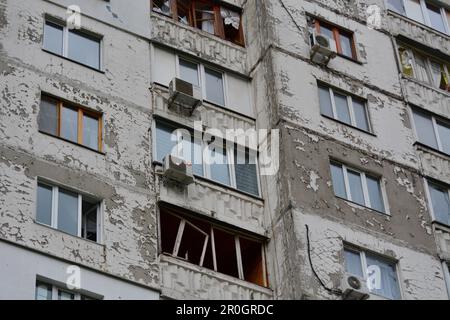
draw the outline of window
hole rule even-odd
[[[319,90],[319,101],[322,114],[363,130],[369,132],[371,131],[366,104],[364,100],[345,94],[339,92],[323,85],[319,84],[318,86]]]
[[[445,9],[432,4],[428,1],[422,0],[387,0],[388,5],[388,9],[392,10],[411,19],[428,26],[443,33],[450,34],[449,24],[448,19],[449,11]]]
[[[206,0],[152,0],[152,11],[171,17],[176,21],[199,29],[239,45],[244,45],[244,39],[240,12],[228,6],[221,5],[220,1]]]
[[[450,123],[444,119],[438,118],[434,116],[429,113],[421,111],[415,108],[413,111],[414,125],[417,137],[420,143],[450,155]]]
[[[100,44],[101,40],[97,37],[92,36],[84,32],[77,30],[70,30],[66,27],[46,20],[44,28],[44,39],[43,46],[45,50],[70,59],[95,69],[100,69]]]
[[[381,296],[388,299],[399,300],[401,297],[399,284],[396,267],[396,263],[389,260],[383,257],[370,253],[347,247],[344,250],[345,268],[346,272],[367,281],[367,285],[371,293]]]
[[[179,64],[179,77],[184,80],[194,85],[201,86],[203,91],[203,95],[206,100],[220,106],[225,106],[224,78],[224,74],[220,72],[200,64],[189,61],[180,57],[178,58]]]
[[[349,31],[344,30],[335,26],[319,20],[313,18],[309,18],[310,20],[309,24],[314,26],[315,30],[317,33],[327,37],[330,41],[331,49],[341,55],[348,57],[352,59],[357,60],[357,56],[353,33]]]
[[[361,205],[375,210],[382,213],[386,213],[386,209],[382,186],[381,179],[355,169],[349,168],[345,165],[334,162],[332,162],[330,166],[334,192],[336,196],[343,198]]]
[[[210,137],[205,134],[196,134],[200,136],[197,138],[191,130],[180,128],[174,125],[161,120],[156,121],[155,147],[156,155],[156,161],[162,162],[166,155],[171,154],[186,161],[192,163],[194,174],[217,182],[255,196],[259,196],[260,192],[259,187],[257,163],[257,152],[245,147],[241,147],[233,143]]]
[[[162,253],[170,255],[196,265],[259,285],[267,287],[263,242],[252,237],[227,230],[205,221],[190,217],[173,209],[162,207],[160,209],[161,243]]]
[[[52,135],[60,137],[64,139],[87,147],[102,152],[102,118],[101,114],[81,108],[48,96],[42,94],[38,122],[40,131]]]
[[[58,287],[41,281],[37,281],[35,291],[35,300],[94,300],[93,298],[83,295],[79,293]]]
[[[100,210],[101,206],[100,201],[88,196],[82,195],[63,188],[42,182],[38,182],[37,197],[37,204],[36,221],[72,235],[84,238],[88,240],[97,242],[100,240],[99,233]]]
[[[433,215],[435,221],[439,222],[448,226],[450,226],[450,188],[441,184],[430,181],[427,181],[428,188],[429,194],[429,200],[431,205],[430,208]]]
[[[399,43],[399,47],[398,47],[402,71],[403,74],[408,77],[414,78],[420,81],[442,90],[450,91],[450,83],[449,81],[450,77],[449,70],[450,72],[450,67],[448,63],[427,55],[417,50]]]

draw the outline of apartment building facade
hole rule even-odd
[[[441,1],[405,0],[343,1],[245,0],[225,1],[93,0],[0,0],[1,103],[0,204],[0,298],[35,299],[343,299],[343,282],[350,274],[370,283],[374,271],[376,286],[369,288],[370,299],[448,299],[450,250],[450,125],[449,73],[450,69],[450,4]],[[311,54],[317,35],[327,37],[333,56],[327,63],[316,63]],[[177,182],[167,176],[170,154],[184,161],[193,173]],[[192,91],[183,101],[198,101],[188,110],[178,103],[177,85]],[[267,138],[249,144],[251,132]]]

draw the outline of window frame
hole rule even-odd
[[[387,216],[391,216],[389,204],[385,187],[385,180],[381,177],[374,174],[368,173],[356,168],[350,167],[343,163],[333,159],[330,159],[330,166],[332,165],[341,166],[343,171],[344,184],[347,198],[343,198],[339,196],[333,191],[336,197],[363,207],[367,208],[376,212]],[[385,212],[379,210],[371,207],[371,203],[367,181],[367,176],[374,178],[379,182],[380,190]],[[352,200],[350,185],[348,175],[348,170],[353,171],[360,174],[361,183],[363,194],[364,200],[364,204],[360,204]],[[334,189],[333,183],[333,179],[330,171],[332,186]]]
[[[447,153],[443,148],[442,142],[438,128],[438,122],[442,122],[450,128],[450,120],[436,115],[428,111],[421,108],[409,105],[411,106],[409,107],[411,119],[414,135],[416,142],[429,148],[437,151],[450,157],[450,153]],[[416,123],[415,116],[416,113],[421,114],[430,118],[433,126],[433,133],[437,143],[437,150],[435,147],[431,146],[422,142],[419,136]]]
[[[97,111],[93,111],[86,108],[73,103],[67,102],[54,96],[45,93],[41,93],[40,103],[44,100],[50,100],[56,103],[57,120],[56,129],[56,135],[42,130],[41,130],[38,122],[38,128],[41,133],[56,137],[63,140],[83,147],[96,152],[103,153],[103,113]],[[63,107],[73,110],[77,112],[77,142],[65,138],[61,136],[62,111]],[[97,119],[98,125],[97,140],[98,148],[96,149],[93,148],[84,144],[83,141],[84,115]],[[39,104],[39,109],[41,106]],[[38,117],[39,120],[39,114]]]
[[[322,112],[320,101],[320,88],[328,89],[331,105],[333,115],[332,115],[331,119],[343,124],[354,128],[369,134],[374,135],[368,104],[367,100],[347,93],[343,90],[335,89],[333,87],[321,82],[318,82],[319,106],[320,111],[321,115],[325,117],[330,118],[330,117]],[[339,119],[337,113],[335,97],[335,93],[346,96],[350,119],[351,124]],[[365,115],[368,126],[368,130],[366,130],[357,126],[353,102],[354,99],[360,100],[364,105]]]
[[[431,56],[426,52],[408,45],[401,42],[397,42],[397,51],[399,62],[400,71],[403,76],[414,80],[431,87],[436,90],[442,91],[446,93],[450,93],[450,64],[444,60]],[[442,89],[434,83],[434,79],[432,69],[432,62],[437,62],[441,65],[446,76],[449,79],[448,90]],[[413,74],[414,75],[410,76],[404,73],[403,68],[403,63],[402,58],[400,54],[400,48],[403,48],[407,53],[412,62],[411,65]],[[425,66],[425,70],[429,81],[424,81],[419,79],[417,70],[418,70],[416,58],[417,54],[424,58]]]
[[[266,244],[260,239],[255,238],[233,230],[229,228],[223,227],[216,223],[206,220],[201,220],[210,226],[210,232],[208,235],[202,230],[186,219],[190,216],[173,211],[179,211],[176,209],[171,209],[164,206],[158,206],[159,224],[159,234],[161,234],[161,210],[166,214],[171,215],[181,220],[178,226],[177,235],[174,244],[173,253],[163,252],[162,247],[162,239],[160,235],[159,240],[159,253],[169,255],[175,259],[184,261],[188,263],[193,264],[205,269],[212,270],[203,266],[203,261],[208,245],[208,241],[210,241],[212,253],[213,265],[212,271],[226,275],[234,278],[236,277],[218,271],[216,247],[215,242],[214,229],[216,229],[233,236],[234,240],[237,266],[238,275],[237,279],[251,283],[258,286],[261,285],[245,280],[240,241],[241,238],[255,242],[261,245],[261,258],[263,277],[263,288],[269,288],[269,281],[267,271]],[[185,224],[188,224],[207,236],[203,247],[203,251],[200,263],[198,264],[187,261],[180,257],[178,257],[178,251],[183,235]]]
[[[92,32],[88,30],[84,29],[75,30],[77,34],[85,38],[98,42],[99,47],[98,58],[98,68],[89,65],[77,60],[73,59],[69,57],[69,33],[70,31],[66,24],[59,19],[45,14],[44,20],[44,24],[42,44],[42,50],[51,54],[64,58],[68,60],[86,67],[95,71],[104,72],[103,65],[103,36]],[[45,35],[45,27],[47,22],[54,25],[59,26],[62,30],[62,46],[61,50],[62,54],[56,53],[44,47]]]
[[[243,147],[239,144],[235,142],[229,142],[224,138],[221,139],[224,145],[224,150],[226,150],[228,173],[228,177],[231,185],[224,184],[211,178],[211,169],[209,164],[204,161],[204,152],[207,147],[208,149],[208,144],[204,137],[205,132],[201,132],[202,138],[200,146],[202,150],[202,166],[203,176],[201,176],[194,174],[195,177],[206,180],[224,187],[257,199],[261,199],[262,194],[262,190],[260,172],[258,154],[258,152],[247,147]],[[255,163],[258,194],[253,194],[237,188],[234,155],[235,152],[242,152],[242,150],[249,150],[249,154],[253,152],[255,155],[254,159]],[[157,123],[161,123],[166,126],[174,128],[172,132],[177,130],[177,141],[181,141],[182,134],[181,130],[188,130],[194,140],[195,135],[195,131],[192,129],[165,119],[158,117],[154,119],[152,126],[153,136],[153,158],[155,163],[161,163],[158,159],[156,133]]]
[[[430,190],[430,185],[428,184],[433,184],[437,186],[439,186],[447,190],[448,195],[450,200],[450,186],[449,186],[445,183],[438,181],[434,180],[436,179],[428,178],[424,177],[423,179],[424,183],[427,200],[428,204],[428,208],[430,211],[432,222],[440,224],[446,226],[450,227],[450,224],[445,223],[438,220],[437,221],[437,217],[435,213]],[[449,220],[450,222],[450,218],[449,216]]]
[[[227,107],[229,103],[228,102],[229,98],[228,97],[227,73],[215,67],[208,65],[202,63],[191,58],[176,54],[176,76],[181,79],[180,60],[184,60],[185,61],[197,65],[197,71],[200,90],[201,88],[203,100],[215,106],[228,109]],[[206,82],[206,77],[205,68],[221,74],[222,76],[222,85],[223,97],[224,105],[221,105],[208,99],[207,95]]]
[[[368,280],[367,273],[367,267],[368,269],[367,260],[367,254],[378,258],[385,261],[387,263],[391,263],[395,265],[395,272],[398,284],[399,290],[400,300],[403,300],[403,292],[401,282],[401,276],[399,267],[400,261],[368,250],[365,250],[348,243],[344,243],[344,251],[342,252],[349,251],[359,254],[361,266],[363,272],[363,276],[362,280],[366,281]],[[389,300],[393,300],[373,292],[369,290],[370,294],[379,297]],[[347,271],[345,265],[345,260],[344,262],[344,269],[347,274]]]
[[[36,291],[39,285],[43,285],[51,288],[51,301],[58,300],[56,301],[60,301],[62,300],[58,299],[59,296],[59,292],[63,292],[74,295],[74,299],[70,299],[73,301],[82,300],[86,300],[86,298],[89,300],[96,300],[98,299],[82,294],[76,290],[75,291],[63,288],[61,285],[58,285],[42,280],[38,277],[35,282],[35,296],[34,300],[36,300]]]
[[[314,26],[315,30],[318,34],[322,34],[320,30],[322,26],[327,28],[331,30],[333,34],[333,39],[336,44],[336,52],[339,56],[350,59],[354,61],[358,61],[358,54],[356,48],[356,44],[355,33],[333,24],[319,19],[315,17],[311,17],[314,19]],[[350,56],[343,53],[341,42],[341,34],[344,34],[350,38],[352,55]]]
[[[421,13],[424,20],[423,23],[412,18],[407,15],[405,1],[411,1],[409,0],[401,0],[404,12],[404,14],[396,11],[390,8],[389,0],[385,0],[385,5],[387,9],[401,15],[406,17],[419,24],[424,25],[436,31],[437,32],[445,34],[450,35],[450,26],[448,22],[447,13],[448,11],[450,14],[450,9],[438,5],[429,1],[421,0],[416,0],[420,2]],[[440,14],[443,21],[445,32],[435,29],[432,25],[428,10],[427,3],[435,7],[439,8]]]
[[[199,30],[203,31],[202,29],[197,26],[197,19],[195,18],[196,4],[199,3],[206,3],[211,5],[213,13],[214,19],[213,26],[214,24],[214,34],[204,31],[204,32],[220,38],[225,41],[230,42],[241,47],[245,47],[245,40],[243,28],[242,17],[242,9],[240,10],[234,9],[225,3],[221,1],[213,1],[191,0],[188,6],[189,7],[188,12],[189,14],[187,24],[183,24]],[[221,15],[221,8],[224,7],[227,9],[239,14],[240,19],[239,34],[236,41],[227,40],[223,23],[223,19]],[[165,14],[161,12],[154,10],[154,1],[152,0],[151,3],[151,12],[170,18],[177,23],[181,23],[178,16],[178,7],[177,0],[169,0],[169,6],[171,10],[170,14]]]
[[[102,233],[103,224],[104,200],[99,200],[94,196],[88,195],[77,190],[69,187],[62,186],[47,179],[38,178],[36,182],[36,197],[35,206],[34,223],[51,228],[58,231],[87,241],[99,244],[103,244],[103,231]],[[58,212],[59,190],[60,188],[67,191],[75,193],[78,197],[77,208],[77,217],[78,221],[77,226],[77,235],[73,235],[58,228]],[[82,223],[83,215],[82,210],[83,196],[86,197],[95,199],[98,201],[97,210],[97,240],[93,241],[83,237],[82,232]],[[52,210],[51,215],[51,224],[49,225],[41,222],[37,220],[37,214],[38,192],[39,184],[52,189],[52,201],[51,206]]]

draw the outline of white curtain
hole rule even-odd
[[[236,29],[239,30],[240,24],[240,17],[239,13],[229,10],[225,8],[221,7],[221,15],[224,20],[225,25],[230,25]]]
[[[214,34],[214,12],[212,11],[203,11],[202,14],[202,30],[212,34]]]

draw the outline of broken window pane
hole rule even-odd
[[[234,277],[239,278],[237,262],[236,250],[235,237],[231,234],[227,232],[219,230],[214,228],[215,247],[216,251],[217,267],[217,271]]]
[[[87,198],[83,197],[82,206],[82,237],[88,240],[97,242],[97,220],[98,206],[99,206],[98,202],[86,199]]]
[[[178,232],[181,219],[176,216],[171,214],[167,212],[161,208],[160,213],[161,242],[161,246],[162,252],[172,255],[174,251],[175,242],[177,237]]]
[[[209,240],[208,234],[196,227],[194,223],[190,223],[185,220],[183,232],[177,256],[191,263],[202,266],[207,243]]]
[[[381,212],[385,212],[384,204],[383,199],[380,181],[379,179],[372,177],[366,175],[367,185],[371,207],[372,208]]]
[[[446,32],[443,17],[442,17],[440,8],[433,5],[427,2],[426,1],[426,5],[428,14],[431,24],[432,27],[437,30],[444,33]]]
[[[42,184],[38,184],[37,197],[37,207],[36,220],[37,222],[51,226],[52,224],[52,192],[53,188]]]
[[[319,86],[319,99],[320,107],[322,114],[327,115],[325,116],[333,117],[333,113],[331,99],[329,88],[323,86]]]
[[[262,248],[262,244],[258,242],[254,241],[241,237],[239,237],[240,246],[242,259],[242,264],[244,276],[245,280],[256,284],[261,286],[265,286],[265,278],[263,266]]]
[[[333,164],[332,162],[331,167],[332,180],[334,191],[336,196],[343,198],[347,198],[347,194],[346,191],[344,178],[343,169],[341,165]]]
[[[177,8],[178,18],[177,20],[182,23],[188,25],[191,23],[191,19],[190,8],[191,3],[190,1],[182,0],[177,0]]]
[[[433,148],[438,149],[437,141],[434,130],[432,119],[431,117],[416,110],[414,110],[413,113],[416,131],[420,142],[424,144]]]
[[[44,29],[44,45],[43,43],[44,49],[45,49],[56,54],[61,55],[63,54],[63,27],[60,26],[56,24],[46,21]]]
[[[72,192],[63,189],[59,189],[58,208],[58,229],[65,232],[78,237],[78,195]]]
[[[348,101],[346,96],[336,93],[334,93],[335,102],[337,117],[337,119],[344,122],[348,124],[351,124],[351,120],[348,105]]]
[[[76,143],[78,140],[78,113],[77,111],[66,107],[64,106],[60,109],[62,109],[61,113],[61,137]]]
[[[197,86],[199,85],[198,70],[198,65],[189,61],[183,60],[184,59],[179,59],[180,76],[182,80],[186,81],[192,84]]]
[[[100,69],[100,41],[75,30],[69,30],[68,37],[68,58],[69,58],[86,65],[96,69]]]
[[[352,99],[353,105],[354,113],[356,125],[359,128],[366,131],[370,131],[369,123],[367,115],[366,106],[365,102],[354,98]]]
[[[440,121],[437,121],[437,128],[439,135],[442,147],[442,151],[448,154],[450,154],[450,125]]]
[[[344,252],[345,268],[347,273],[354,275],[360,278],[364,278],[361,261],[360,253],[356,251],[350,250],[346,248],[345,248]]]
[[[53,135],[57,135],[58,118],[57,101],[46,96],[42,96],[40,105],[39,118],[38,125],[39,123],[39,130]]]
[[[206,98],[207,100],[221,106],[225,106],[224,94],[223,81],[223,77],[222,73],[213,70],[205,67],[205,76]]]
[[[450,226],[450,204],[449,191],[448,189],[433,183],[428,182],[431,199],[434,217],[437,221]]]
[[[49,285],[39,282],[36,283],[35,296],[35,300],[52,300],[52,287]]]
[[[171,16],[172,14],[171,9],[170,0],[153,0],[153,11],[156,12],[161,13],[165,15]]]
[[[351,170],[347,170],[348,176],[349,186],[351,195],[351,199],[352,201],[362,205],[365,205],[364,195],[362,186],[362,182],[360,173]]]

